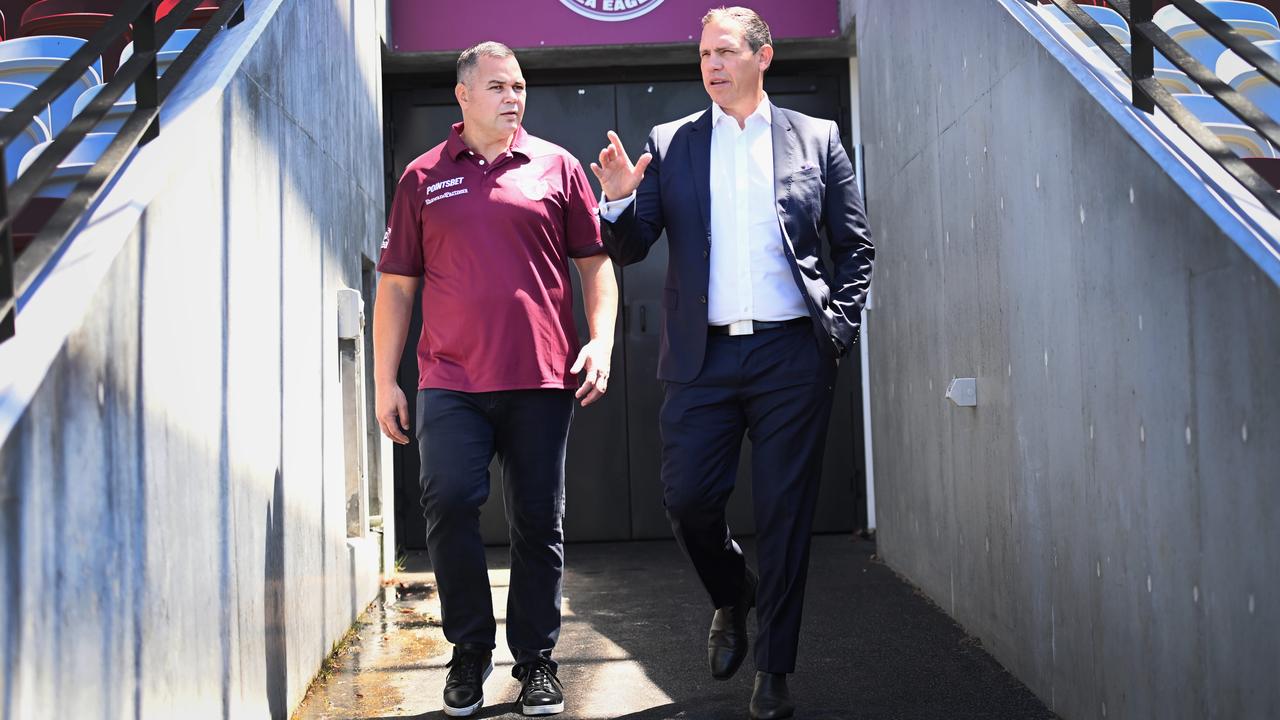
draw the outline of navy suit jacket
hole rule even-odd
[[[771,105],[776,210],[792,275],[804,298],[821,348],[833,356],[851,348],[858,336],[861,314],[869,288],[874,251],[852,165],[841,143],[836,124]],[[659,379],[680,383],[692,382],[702,369],[707,339],[711,204],[710,200],[711,114],[709,110],[653,128],[645,150],[653,156],[633,202],[615,222],[602,224],[603,241],[613,261],[625,265],[641,261],[666,229],[669,246],[669,260],[662,304],[664,309],[658,371]],[[830,249],[831,271],[820,260],[823,230]]]

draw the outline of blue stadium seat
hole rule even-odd
[[[0,81],[37,86],[51,74],[68,58],[87,41],[78,38],[58,36],[34,36],[14,39],[0,43]],[[102,68],[100,59],[96,64],[87,69],[80,79],[50,106],[51,122],[49,129],[55,135],[72,119],[75,101],[83,91],[102,82]]]
[[[31,125],[27,127],[23,133],[13,140],[9,146],[5,148],[4,162],[7,182],[12,183],[20,173],[21,164],[26,155],[34,148],[48,143],[52,137],[48,128],[40,117],[36,117]],[[9,106],[0,106],[0,115],[9,113],[13,109]]]
[[[1228,52],[1223,55],[1218,64],[1216,74],[1224,81],[1243,94],[1261,109],[1276,119],[1280,119],[1280,88],[1265,77],[1252,65],[1234,53]],[[1280,60],[1280,41],[1257,42],[1257,46],[1275,59]]]
[[[1120,43],[1126,45],[1130,43],[1130,30],[1127,23],[1119,13],[1107,7],[1080,5],[1080,9],[1089,15]],[[1094,44],[1080,27],[1055,5],[1040,6],[1046,12],[1061,22],[1067,30],[1073,33],[1087,45]]]
[[[1169,5],[1155,12],[1154,23],[1186,49],[1192,56],[1211,69],[1215,68],[1226,48],[1174,5]],[[1259,42],[1280,39],[1280,28],[1274,15],[1267,9],[1254,3],[1231,0],[1206,0],[1202,4],[1206,9],[1222,18],[1238,33],[1254,42]]]
[[[129,87],[122,95],[108,112],[94,128],[94,132],[105,133],[115,133],[119,131],[136,106],[135,92],[133,87]],[[77,100],[74,109],[74,116],[78,116],[87,105],[105,88],[105,83],[86,90]]]
[[[13,108],[28,95],[35,90],[35,86],[26,83],[0,82],[0,107]],[[51,111],[45,105],[45,111],[38,116],[47,129],[52,122]]]
[[[166,68],[173,63],[199,31],[195,29],[178,29],[169,38],[157,54],[157,69],[158,75],[163,75]],[[131,41],[124,48],[120,57],[120,65],[124,64],[133,54],[133,45]]]
[[[66,198],[102,155],[107,147],[116,136],[115,133],[90,133],[58,166],[54,173],[36,193],[35,197],[52,198]],[[34,147],[23,156],[19,169],[19,174],[29,168],[50,143],[46,142]]]
[[[1272,146],[1253,129],[1245,124],[1227,108],[1214,98],[1207,95],[1187,95],[1179,94],[1174,97],[1189,110],[1203,124],[1238,155],[1242,157],[1257,157],[1272,158],[1280,156]]]

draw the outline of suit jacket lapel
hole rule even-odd
[[[790,189],[790,180],[796,168],[797,158],[801,157],[799,141],[789,120],[782,111],[771,103],[775,201],[785,205]]]
[[[700,210],[706,231],[710,231],[711,206],[710,199],[710,171],[712,132],[711,120],[712,112],[708,110],[692,123],[689,138],[692,173]]]

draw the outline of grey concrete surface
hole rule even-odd
[[[869,336],[879,543],[887,563],[923,589],[1064,718],[1261,718],[1280,716],[1280,521],[1280,292],[1161,169],[1159,165],[997,1],[859,0],[856,10],[869,211],[878,250]],[[977,377],[978,406],[959,409],[943,399],[952,377]]]
[[[207,75],[229,74],[211,103],[195,105],[201,117],[166,125],[152,147],[169,147],[164,187],[147,206],[22,418],[0,450],[0,718],[286,718],[332,646],[378,590],[378,547],[373,535],[348,541],[345,524],[341,405],[334,300],[339,287],[361,288],[361,258],[376,253],[383,223],[379,42],[371,6],[345,0],[248,3],[248,20],[216,42],[207,62],[223,63]],[[263,31],[256,44],[240,44],[250,31]]]
[[[844,536],[818,536],[815,541],[797,673],[789,680],[800,720],[931,719],[977,718],[1030,720],[1055,717],[939,609],[873,557],[874,544]],[[730,682],[713,681],[706,668],[705,641],[712,610],[685,558],[670,540],[617,544],[570,545],[567,549],[563,632],[555,655],[566,690],[565,720],[735,720],[746,718],[753,673],[750,659]],[[362,618],[352,643],[335,654],[330,673],[312,688],[296,716],[297,720],[443,718],[440,698],[451,650],[439,626],[439,607],[423,554],[413,556],[401,581],[410,589],[392,602],[377,602]],[[513,705],[519,684],[510,677],[511,656],[499,636],[495,671],[485,685],[486,706],[475,718],[520,718]],[[505,550],[492,549],[488,559],[501,636],[508,564]]]

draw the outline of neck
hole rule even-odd
[[[731,106],[720,106],[724,113],[733,118],[738,124],[740,128],[745,128],[746,119],[756,111],[764,100],[765,95],[762,88],[760,87],[751,99],[744,100]]]
[[[464,125],[461,138],[465,145],[472,151],[480,155],[490,162],[503,153],[511,146],[514,134],[499,135],[485,134],[472,129],[473,125],[464,121]]]

